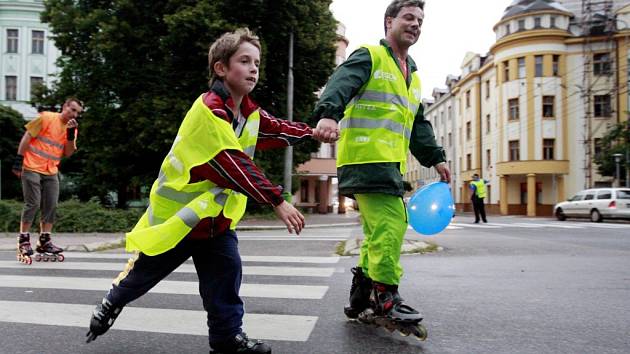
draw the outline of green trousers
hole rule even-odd
[[[359,261],[359,265],[368,276],[374,281],[389,285],[399,285],[403,270],[400,261],[401,247],[408,225],[406,208],[401,197],[392,195],[376,194],[355,194],[363,222],[363,230],[365,238],[361,247]]]

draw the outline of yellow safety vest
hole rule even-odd
[[[363,45],[370,53],[372,64],[370,78],[349,103],[344,113],[344,117],[340,122],[340,134],[337,167],[346,165],[387,162],[399,162],[401,175],[406,172],[406,159],[414,120],[421,103],[421,82],[416,72],[412,73],[411,85],[407,88],[405,77],[385,46],[373,46]]]
[[[255,151],[260,121],[259,110],[254,111],[247,119],[239,138],[230,124],[212,113],[200,96],[191,107],[180,127],[171,149],[162,163],[158,178],[153,184],[150,195],[150,202],[146,211],[132,231],[126,234],[126,251],[138,251],[151,256],[160,254],[173,248],[204,218],[217,216],[223,211],[224,216],[232,220],[230,228],[234,229],[245,212],[247,197],[240,193],[220,187],[208,180],[190,183],[190,171],[193,167],[206,163],[215,157],[220,151],[229,149],[243,151],[253,159]]]
[[[481,180],[476,181],[472,181],[469,183],[473,185],[476,187],[475,192],[477,196],[477,197],[482,198],[482,199],[486,197],[486,186],[485,181],[480,179]]]

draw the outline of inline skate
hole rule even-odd
[[[224,342],[211,344],[211,348],[210,354],[234,354],[238,353],[261,354],[271,354],[271,347],[267,344],[259,340],[249,339],[244,332],[236,335],[235,337]]]
[[[351,269],[353,276],[349,299],[349,305],[344,307],[344,314],[350,319],[357,319],[359,314],[369,307],[370,303],[370,296],[373,286],[372,281],[363,271],[361,267],[355,267]]]
[[[17,260],[21,263],[27,264],[28,265],[32,264],[32,260],[31,255],[33,255],[33,250],[30,243],[30,233],[20,233],[17,239]]]
[[[35,257],[35,261],[42,261],[46,262],[49,261],[53,262],[57,261],[62,262],[66,259],[62,254],[63,250],[52,243],[50,233],[41,233],[37,244],[36,249],[37,253]]]
[[[363,323],[370,324],[384,328],[390,332],[397,331],[403,336],[407,336],[412,335],[423,342],[427,337],[428,333],[425,327],[420,323],[423,319],[421,314],[408,305],[404,304],[402,299],[398,293],[397,286],[381,284],[375,282],[370,295],[370,306],[358,315],[358,320]]]
[[[123,308],[115,306],[104,297],[102,301],[94,310],[90,322],[90,327],[88,333],[86,334],[87,338],[86,343],[89,343],[95,339],[100,335],[104,334],[111,327]]]

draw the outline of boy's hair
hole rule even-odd
[[[387,8],[385,12],[384,19],[384,29],[387,34],[387,30],[386,21],[387,17],[391,17],[395,18],[403,7],[407,7],[411,6],[418,7],[423,10],[425,4],[424,0],[393,0]]]
[[[75,97],[69,97],[65,100],[64,105],[70,104],[68,103],[74,102],[82,108],[84,108],[84,105],[82,101]]]
[[[227,32],[222,35],[210,46],[208,56],[210,82],[210,86],[217,78],[217,77],[214,71],[214,66],[216,62],[220,62],[229,67],[229,60],[231,57],[238,49],[241,44],[245,42],[249,42],[260,50],[261,48],[259,37],[257,36],[247,28],[239,28],[232,32]]]

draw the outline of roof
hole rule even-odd
[[[506,9],[503,14],[502,19],[514,16],[532,12],[547,11],[561,11],[566,13],[571,14],[568,10],[557,1],[551,0],[514,0]]]

